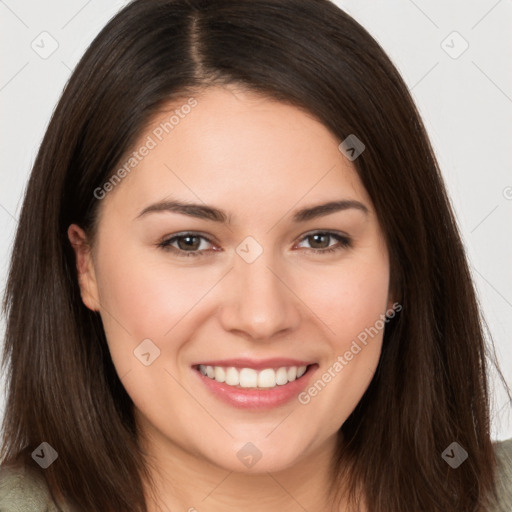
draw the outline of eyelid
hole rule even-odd
[[[352,238],[347,234],[343,232],[331,229],[316,229],[305,232],[297,237],[296,241],[301,241],[306,238],[314,235],[321,234],[329,235],[333,237],[337,237],[344,238],[348,240],[352,240]]]
[[[308,253],[317,254],[323,254],[323,255],[336,253],[345,250],[351,249],[353,245],[353,238],[347,235],[347,234],[331,230],[320,230],[322,229],[308,232],[299,237],[299,243],[308,238],[315,235],[325,235],[338,241],[337,243],[324,248],[316,249],[318,248],[304,248]]]
[[[185,231],[172,234],[172,235],[163,237],[157,244],[157,246],[164,249],[174,250],[179,253],[192,254],[200,254],[205,251],[204,249],[200,251],[185,251],[178,249],[170,244],[180,238],[183,238],[188,236],[200,238],[206,240],[209,244],[216,245],[215,239],[204,233],[196,231]]]
[[[216,243],[210,236],[201,232],[193,231],[184,231],[167,236],[157,243],[157,247],[173,252],[179,256],[189,257],[190,256],[203,256],[212,251],[219,252],[223,249],[206,249],[191,251],[185,251],[177,248],[171,245],[175,240],[189,236],[196,237],[206,240],[209,243],[215,245]],[[338,240],[338,244],[321,249],[309,248],[303,248],[308,252],[316,254],[323,253],[331,253],[343,249],[349,249],[352,245],[352,238],[345,233],[330,229],[315,229],[317,230],[308,231],[300,235],[294,243],[294,246],[307,238],[318,234],[322,234]]]

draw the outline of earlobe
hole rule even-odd
[[[84,230],[76,224],[71,224],[67,230],[68,237],[75,254],[76,267],[77,271],[78,283],[80,288],[82,300],[86,307],[93,311],[99,311],[99,300],[97,284],[91,252],[91,248]]]

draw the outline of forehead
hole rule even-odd
[[[167,104],[151,119],[131,151],[135,156],[128,155],[120,167],[128,162],[124,178],[107,197],[109,203],[119,208],[142,209],[147,203],[170,195],[194,202],[203,201],[221,206],[234,212],[261,215],[263,210],[275,212],[302,202],[345,198],[363,200],[370,205],[370,200],[353,166],[338,149],[340,141],[319,121],[311,115],[296,107],[250,92],[224,87],[212,87],[197,95]]]

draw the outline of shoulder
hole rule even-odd
[[[33,512],[59,512],[53,501],[45,481],[38,473],[23,466],[0,466],[0,512],[25,512],[29,510]],[[512,510],[512,438],[504,441],[495,441],[494,446],[497,462],[497,476],[496,480],[498,497],[498,504],[493,508],[493,512],[508,512]]]
[[[20,465],[21,466],[0,466],[0,512],[57,512],[58,510],[51,498],[47,485],[42,476],[30,469]]]
[[[498,441],[494,443],[496,457],[497,459],[497,476],[496,481],[498,497],[498,504],[492,512],[510,512],[512,509],[512,438],[504,441]]]

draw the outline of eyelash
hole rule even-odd
[[[158,247],[166,251],[171,251],[181,257],[193,257],[204,256],[204,251],[185,251],[172,246],[170,244],[179,239],[189,237],[197,237],[205,240],[210,244],[214,243],[210,239],[205,236],[198,233],[190,232],[185,232],[162,241],[158,243]],[[308,249],[308,251],[317,254],[333,253],[335,252],[352,246],[352,242],[349,237],[340,235],[336,233],[327,231],[316,231],[305,235],[300,241],[316,235],[327,235],[338,240],[338,246],[330,247],[323,249]]]

